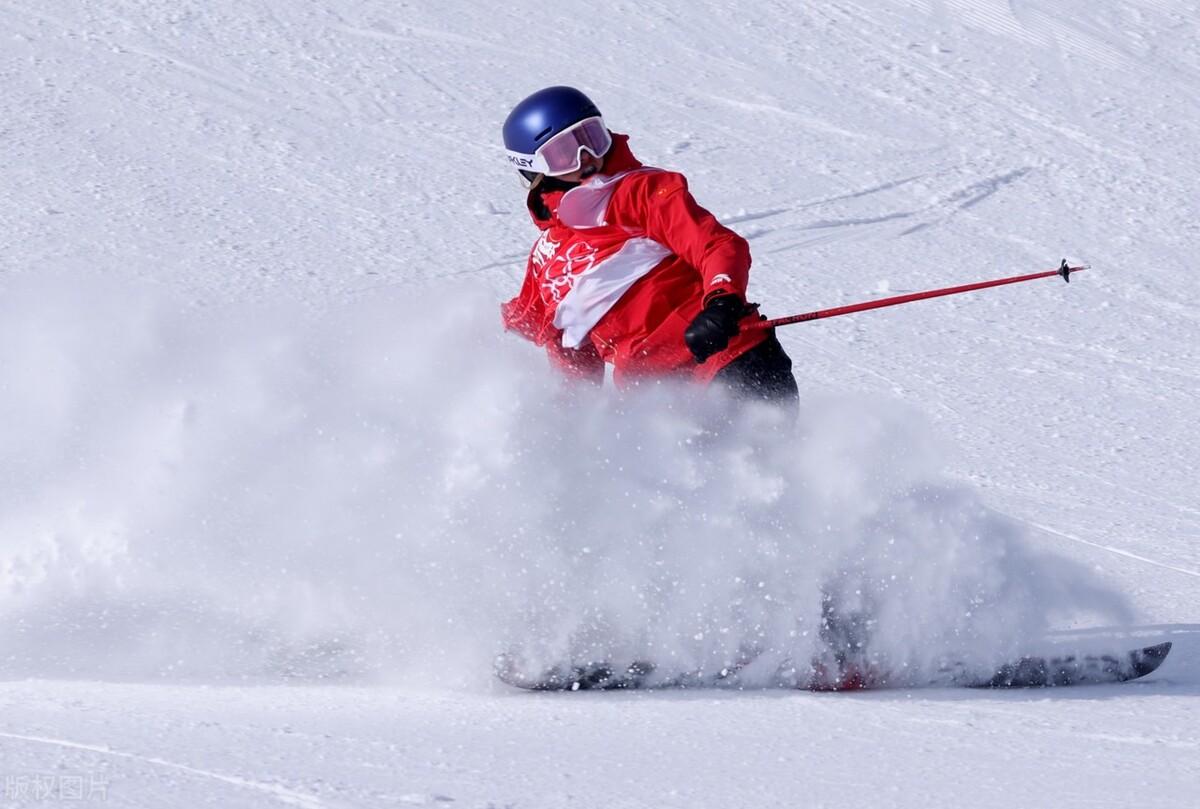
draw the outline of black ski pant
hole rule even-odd
[[[799,397],[797,384],[792,374],[792,363],[773,331],[764,341],[735,359],[717,373],[714,381],[725,386],[739,398],[764,401],[782,406],[791,411],[798,410]]]

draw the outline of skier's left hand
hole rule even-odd
[[[712,298],[684,331],[684,340],[698,363],[702,363],[712,355],[726,349],[731,338],[739,333],[738,321],[746,314],[746,304],[739,296],[730,294]]]

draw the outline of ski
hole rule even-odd
[[[1141,678],[1159,669],[1173,645],[1165,642],[1116,654],[1066,654],[1058,656],[1026,656],[982,674],[970,672],[962,665],[948,666],[924,686],[990,689],[1044,688],[1119,683]],[[535,673],[525,670],[517,656],[503,653],[495,661],[495,676],[507,685],[529,691],[634,690],[690,689],[700,688],[739,689],[744,688],[738,675],[753,657],[713,672],[699,671],[665,675],[650,661],[637,661],[621,668],[605,662],[553,666]],[[814,691],[854,691],[916,686],[911,682],[890,682],[887,676],[873,670],[842,667],[835,669],[816,661],[807,666],[781,665],[770,687]]]
[[[1136,649],[1120,654],[1065,655],[1058,657],[1025,657],[1012,664],[1001,667],[993,676],[983,681],[971,683],[970,688],[1039,688],[1124,682],[1144,677],[1159,668],[1166,658],[1172,645],[1169,641],[1160,644]]]

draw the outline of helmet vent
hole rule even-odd
[[[541,142],[540,141],[553,131],[553,127],[547,127],[535,136],[535,141]]]

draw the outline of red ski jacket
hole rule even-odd
[[[601,172],[568,192],[547,192],[542,197],[551,215],[545,220],[530,212],[541,232],[531,251],[521,292],[500,308],[505,327],[546,348],[551,359],[570,376],[602,381],[605,361],[614,365],[614,382],[623,386],[645,377],[682,377],[706,384],[727,364],[766,338],[765,330],[742,330],[725,350],[698,364],[683,341],[684,331],[709,298],[730,293],[745,297],[750,260],[748,243],[696,203],[682,174],[643,166],[629,150],[627,136],[616,135]],[[753,312],[742,321],[743,325],[758,318]]]

